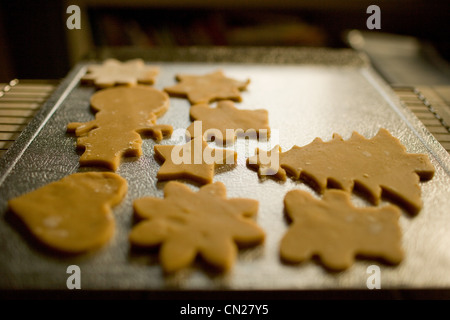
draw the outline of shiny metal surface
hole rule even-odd
[[[78,81],[84,71],[85,64],[76,65],[42,111],[2,160],[0,170],[0,284],[1,289],[66,289],[67,267],[74,264],[80,266],[82,289],[117,290],[298,290],[367,289],[367,267],[374,264],[380,267],[382,288],[403,289],[450,288],[450,231],[450,156],[411,112],[401,105],[393,92],[366,63],[301,63],[296,64],[252,63],[148,62],[162,68],[154,87],[161,89],[175,83],[175,73],[203,74],[221,68],[228,77],[251,80],[248,90],[242,93],[243,101],[236,104],[241,109],[267,109],[272,130],[272,145],[279,143],[285,152],[295,144],[300,146],[310,143],[316,136],[328,141],[335,132],[347,139],[354,130],[371,139],[381,127],[386,128],[407,147],[409,153],[427,153],[436,169],[436,175],[432,180],[421,184],[424,208],[417,216],[411,217],[405,211],[400,221],[404,233],[403,244],[406,253],[404,261],[398,266],[388,266],[379,261],[358,260],[349,270],[337,273],[329,272],[316,262],[309,262],[298,265],[287,265],[280,261],[278,251],[280,239],[288,227],[283,211],[283,197],[289,190],[297,188],[314,192],[306,185],[289,179],[284,183],[269,179],[260,180],[255,172],[246,167],[245,159],[254,152],[255,143],[239,140],[233,147],[239,153],[237,166],[219,168],[214,179],[227,185],[228,197],[246,197],[258,200],[260,204],[257,222],[266,232],[267,238],[263,245],[241,251],[235,266],[230,273],[223,275],[211,272],[201,262],[173,276],[164,275],[157,261],[157,253],[136,252],[130,249],[127,237],[133,225],[132,201],[143,196],[162,196],[163,183],[157,182],[155,175],[160,166],[153,156],[154,140],[144,139],[142,158],[124,160],[117,173],[127,179],[129,186],[128,196],[114,211],[117,224],[115,236],[110,243],[96,252],[76,257],[57,256],[35,245],[31,239],[26,238],[7,212],[7,200],[75,172],[94,170],[99,168],[80,168],[78,164],[79,154],[75,150],[75,137],[65,132],[66,123],[87,121],[93,118],[88,101],[95,89],[78,85]],[[179,133],[189,126],[189,103],[185,99],[171,98],[170,110],[157,122],[172,125],[176,131],[173,137],[160,142],[164,144],[181,143]],[[364,199],[355,195],[351,197],[357,205],[367,205]],[[194,190],[199,186],[185,181]]]

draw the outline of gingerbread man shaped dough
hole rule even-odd
[[[151,87],[138,85],[133,87],[116,87],[100,90],[91,97],[91,106],[96,113],[95,120],[84,123],[69,123],[66,131],[75,132],[77,138],[77,147],[85,150],[80,159],[80,165],[93,166],[103,166],[115,171],[119,167],[122,156],[132,156],[139,157],[142,153],[142,143],[141,134],[151,134],[156,140],[160,140],[166,135],[170,135],[173,129],[170,125],[157,125],[155,120],[169,109],[169,98],[167,94]]]

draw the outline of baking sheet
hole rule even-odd
[[[76,138],[64,131],[69,122],[84,122],[94,118],[89,106],[89,99],[95,89],[78,84],[88,62],[79,63],[70,73],[34,120],[2,160],[0,168],[0,289],[32,289],[67,290],[67,267],[74,264],[80,266],[82,290],[145,290],[157,292],[168,290],[300,290],[367,289],[368,267],[373,264],[380,267],[382,289],[405,289],[450,288],[450,233],[447,229],[450,224],[450,162],[449,155],[413,114],[402,105],[386,83],[365,63],[310,63],[306,60],[302,63],[289,63],[183,62],[147,61],[148,64],[160,66],[161,70],[154,87],[161,89],[174,84],[176,73],[202,74],[220,69],[228,76],[240,80],[251,79],[248,90],[242,93],[243,102],[235,104],[241,109],[268,109],[272,134],[270,145],[280,144],[284,152],[294,145],[304,146],[318,136],[327,142],[334,132],[348,139],[355,130],[367,138],[373,137],[381,127],[386,128],[406,146],[408,153],[427,153],[436,169],[434,179],[420,184],[425,207],[415,218],[404,212],[400,220],[403,233],[404,261],[398,266],[390,266],[374,260],[359,260],[348,270],[341,272],[330,272],[314,261],[296,265],[285,264],[279,260],[279,241],[288,228],[283,212],[283,197],[289,190],[300,189],[315,193],[307,185],[289,179],[285,182],[278,182],[272,179],[259,180],[255,171],[246,168],[245,159],[254,152],[253,148],[259,146],[266,149],[269,145],[239,140],[233,147],[238,153],[237,167],[219,169],[213,180],[222,182],[227,186],[228,197],[243,197],[256,199],[261,204],[256,221],[267,233],[264,245],[240,251],[235,265],[231,272],[223,275],[211,272],[201,262],[172,276],[164,275],[158,263],[157,253],[136,252],[130,249],[127,237],[133,225],[132,203],[134,199],[146,196],[162,197],[165,183],[156,181],[156,173],[160,166],[154,157],[153,147],[156,143],[151,139],[144,139],[143,156],[138,159],[125,159],[117,172],[128,181],[129,191],[123,202],[114,209],[116,232],[112,240],[104,247],[90,254],[73,257],[55,255],[43,250],[24,235],[7,213],[7,200],[79,171],[93,171],[100,168],[78,167],[79,152],[75,150]],[[182,144],[179,133],[189,126],[189,103],[183,98],[171,98],[169,110],[157,123],[173,125],[175,133],[170,139],[162,140],[161,144]],[[353,194],[352,199],[356,205],[367,206],[364,199]],[[199,186],[185,181],[195,191]]]

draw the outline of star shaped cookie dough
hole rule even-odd
[[[171,181],[164,187],[164,199],[149,197],[140,198],[134,201],[134,211],[138,218],[143,219],[132,230],[129,236],[130,242],[134,245],[142,247],[160,247],[159,252],[160,261],[165,272],[174,272],[188,266],[199,256],[211,265],[225,271],[232,267],[236,258],[239,245],[253,246],[263,242],[265,237],[264,231],[251,219],[258,213],[258,202],[252,199],[240,198],[226,199],[226,186],[220,182],[205,185],[196,192],[192,191],[188,186],[179,182]]]
[[[88,65],[86,74],[81,78],[81,82],[87,84],[92,84],[99,88],[105,88],[119,85],[132,86],[138,84],[146,84],[150,85],[154,83],[156,77],[159,73],[159,68],[154,66],[147,66],[142,59],[135,59],[124,62],[114,59],[108,59],[99,65]]]
[[[240,81],[226,77],[222,71],[218,69],[218,71],[203,75],[194,75],[180,74],[175,77],[180,82],[173,86],[163,88],[169,95],[174,96],[187,97],[191,104],[197,104],[201,103],[206,104],[218,100],[226,100],[241,101],[242,99],[239,91],[246,89],[251,80]]]
[[[285,181],[287,176],[285,170],[279,165],[279,161],[281,152],[281,148],[278,144],[274,148],[268,151],[265,151],[258,148],[255,151],[256,155],[247,158],[247,166],[257,171],[260,178],[268,176],[272,176],[280,180]]]
[[[201,136],[191,140],[183,145],[158,145],[154,146],[155,156],[164,162],[156,175],[159,180],[191,179],[202,184],[212,183],[216,165],[223,164],[235,164],[237,159],[237,154],[234,150],[220,149],[211,149]]]

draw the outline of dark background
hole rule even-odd
[[[35,1],[2,1],[0,7],[0,82],[8,81],[14,78],[25,79],[54,79],[63,78],[75,63],[96,48],[132,46],[143,47],[212,46],[297,46],[341,48],[347,46],[343,38],[345,32],[352,29],[368,31],[365,23],[369,15],[365,11],[370,4],[377,4],[381,10],[381,30],[370,31],[413,36],[425,43],[431,44],[445,60],[450,61],[450,1],[425,1],[421,0],[401,1],[313,1],[279,1],[274,0],[246,1],[221,0],[217,1],[145,0],[77,1],[68,2],[59,0]],[[71,4],[79,4],[85,16],[81,22],[84,33],[90,34],[89,50],[74,57],[73,49],[79,44],[68,38],[69,32],[66,26],[67,8]]]

